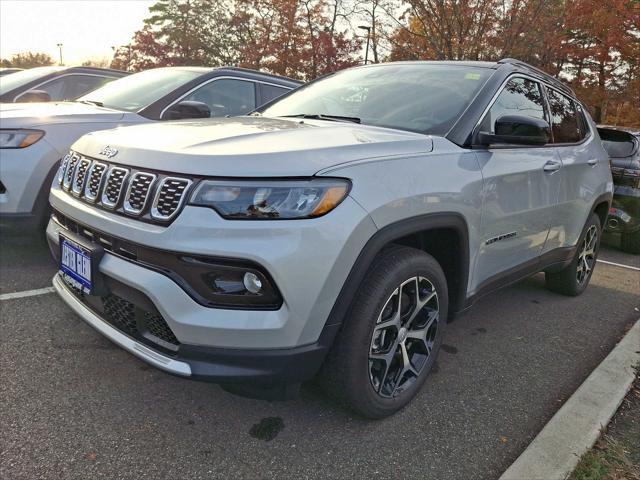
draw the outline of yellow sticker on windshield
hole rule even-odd
[[[479,80],[480,78],[481,77],[479,73],[466,73],[465,78],[465,79],[474,80]]]

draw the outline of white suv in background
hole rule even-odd
[[[300,85],[299,81],[237,68],[171,67],[145,71],[116,80],[72,102],[8,104],[0,104],[0,220],[2,224],[13,223],[42,226],[48,217],[48,192],[60,160],[68,151],[72,143],[86,133],[121,126],[170,119],[214,117],[245,114]]]

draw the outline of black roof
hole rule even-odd
[[[88,66],[72,66],[60,71],[76,71],[90,73],[90,72],[101,73],[111,73],[123,75],[129,75],[131,72],[115,69],[98,67]]]

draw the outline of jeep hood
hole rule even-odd
[[[99,152],[107,145],[118,151],[109,161],[136,167],[202,176],[310,176],[325,168],[364,159],[379,157],[414,155],[431,151],[433,143],[430,137],[420,134],[385,128],[331,121],[248,116],[242,117],[193,121],[164,122],[156,124],[132,126],[89,133],[76,142],[72,148],[80,153],[94,158],[105,159]]]
[[[49,102],[45,103],[12,103],[0,104],[0,121],[3,128],[26,128],[49,124],[88,123],[98,122],[102,123],[109,122],[118,122],[124,117],[125,113],[120,111],[76,102]]]

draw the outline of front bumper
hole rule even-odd
[[[312,377],[318,370],[339,328],[339,323],[328,321],[330,312],[341,288],[364,243],[375,231],[373,222],[357,203],[348,199],[329,215],[313,221],[284,222],[225,222],[211,209],[187,206],[169,227],[151,225],[96,209],[77,200],[54,186],[51,195],[51,205],[78,226],[109,233],[112,237],[169,252],[181,252],[209,257],[223,257],[249,260],[263,267],[273,278],[282,295],[282,305],[276,310],[235,309],[206,306],[198,302],[171,276],[106,249],[98,267],[109,294],[114,294],[139,309],[140,314],[162,318],[173,338],[163,338],[173,344],[150,342],[142,320],[140,330],[124,330],[107,312],[104,297],[83,296],[73,291],[57,276],[54,283],[62,298],[86,321],[123,348],[153,365],[176,375],[225,383],[249,380],[258,383],[298,383]],[[47,238],[55,257],[59,251],[59,234],[70,231],[52,219],[47,228]]]
[[[340,325],[326,327],[317,343],[296,348],[267,350],[214,348],[195,345],[181,344],[176,353],[172,355],[160,352],[127,335],[107,322],[86,305],[65,283],[57,273],[53,279],[53,286],[66,304],[87,323],[119,346],[146,362],[169,373],[182,377],[219,383],[255,382],[265,386],[283,383],[298,383],[311,379],[319,369]]]

